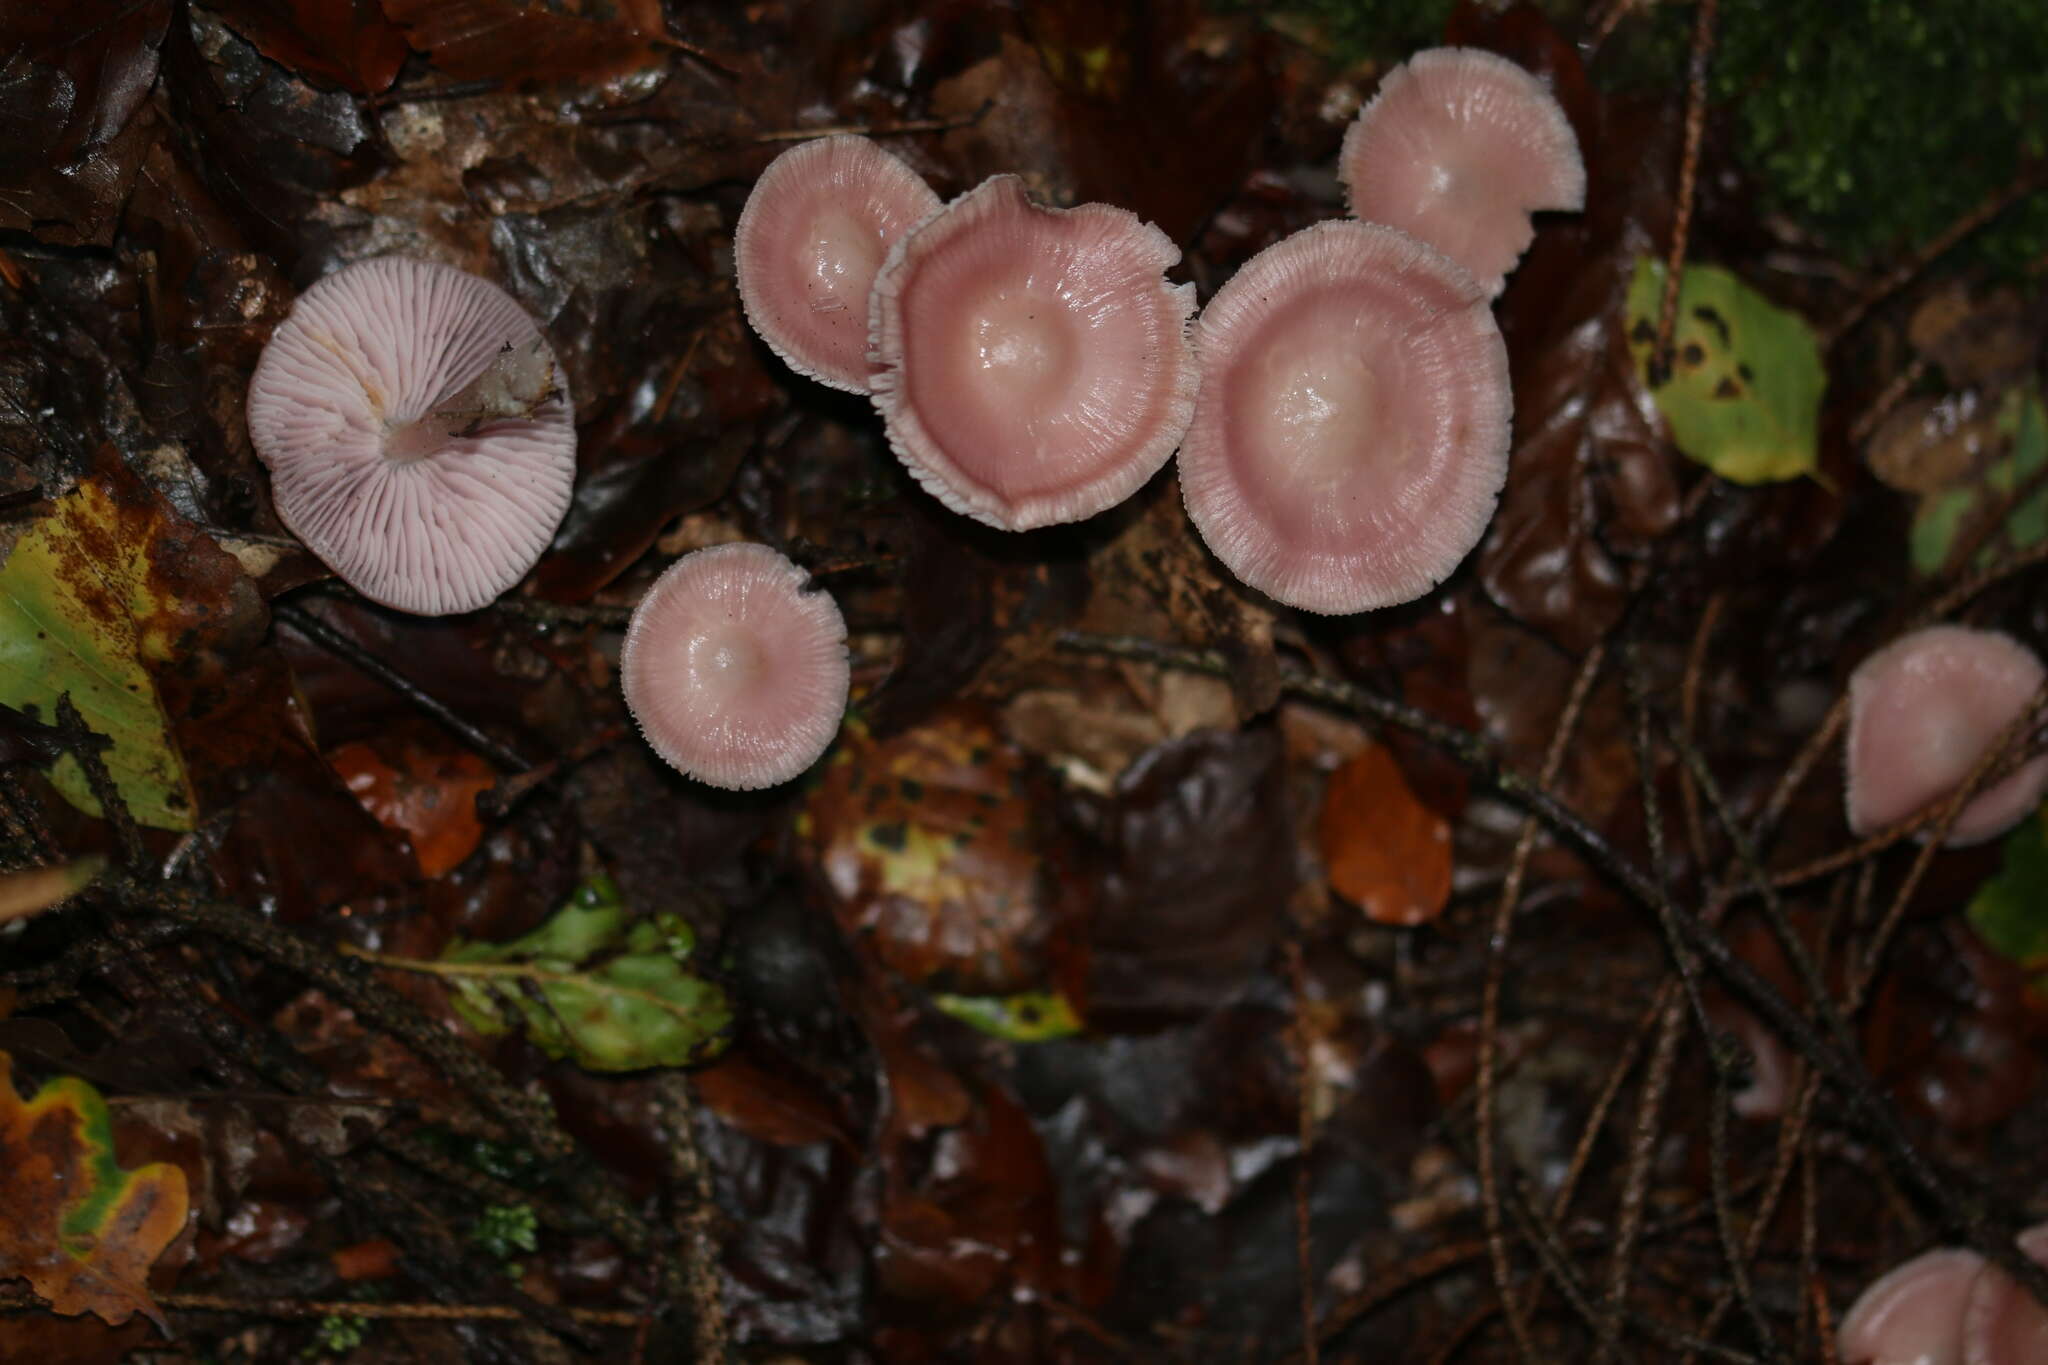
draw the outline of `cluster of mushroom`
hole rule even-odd
[[[2021,1285],[1973,1251],[1940,1247],[1899,1265],[1868,1287],[1845,1316],[1839,1331],[1839,1353],[1845,1365],[2037,1365],[2048,1358],[2048,1312]],[[2048,1266],[2048,1224],[2040,1224],[2019,1235],[2019,1250],[2035,1261]]]
[[[1060,210],[1033,203],[1017,176],[998,175],[947,205],[906,165],[861,137],[830,137],[790,150],[762,174],[740,219],[734,250],[742,300],[753,326],[796,371],[872,396],[893,447],[918,480],[952,509],[1008,531],[1086,519],[1133,494],[1179,450],[1184,498],[1193,523],[1227,568],[1280,601],[1319,613],[1354,612],[1416,598],[1446,576],[1479,540],[1505,477],[1510,407],[1505,352],[1488,304],[1529,239],[1532,210],[1580,207],[1585,178],[1569,123],[1537,79],[1489,53],[1441,49],[1393,71],[1345,141],[1341,171],[1359,221],[1320,223],[1260,253],[1220,291],[1191,330],[1194,288],[1165,281],[1180,252],[1158,229],[1108,204]],[[433,615],[478,609],[512,587],[536,562],[568,507],[575,466],[574,409],[551,349],[531,319],[501,288],[444,265],[383,257],[344,268],[309,289],[274,335],[251,382],[247,422],[285,524],[363,596],[400,610]],[[836,732],[849,686],[843,620],[793,563],[763,546],[723,546],[684,557],[654,584],[632,620],[620,664],[626,701],[656,752],[711,785],[745,789],[786,781],[818,759]]]
[[[905,164],[863,137],[831,137],[787,151],[761,175],[739,223],[734,252],[742,300],[754,328],[797,372],[874,399],[893,449],[916,479],[952,510],[1012,532],[1089,518],[1132,495],[1179,450],[1182,492],[1194,526],[1233,574],[1284,603],[1319,613],[1350,613],[1414,599],[1444,579],[1480,539],[1506,475],[1511,400],[1504,347],[1488,305],[1531,237],[1532,211],[1581,207],[1585,180],[1575,135],[1539,80],[1503,58],[1470,49],[1426,51],[1390,73],[1345,140],[1340,169],[1358,220],[1319,223],[1261,252],[1218,292],[1191,329],[1192,287],[1165,281],[1180,252],[1163,234],[1125,209],[1095,203],[1063,210],[1034,203],[1017,176],[997,175],[947,205]]]

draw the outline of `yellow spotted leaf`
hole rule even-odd
[[[0,1279],[21,1277],[61,1315],[93,1313],[114,1326],[141,1312],[169,1332],[147,1290],[147,1277],[152,1264],[186,1224],[188,1201],[185,1174],[177,1165],[159,1163],[124,1171],[116,1161],[108,1109],[98,1091],[82,1080],[66,1076],[48,1082],[25,1104],[13,1086],[10,1057],[0,1051]]]
[[[58,697],[68,692],[88,726],[112,742],[103,756],[115,784],[138,822],[177,831],[193,827],[194,796],[145,661],[167,659],[175,646],[164,624],[177,616],[152,568],[151,551],[157,516],[120,503],[99,484],[88,480],[65,497],[23,534],[0,569],[0,703],[19,709],[33,707],[45,721],[53,717]],[[102,814],[75,759],[65,756],[51,768],[52,781],[67,800],[92,815]]]

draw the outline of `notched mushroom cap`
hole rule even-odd
[[[1445,48],[1423,51],[1389,73],[1347,133],[1337,167],[1355,217],[1400,228],[1468,268],[1493,295],[1534,237],[1529,215],[1538,210],[1580,210],[1587,180],[1576,136],[1558,103],[1539,79],[1504,57],[1476,49]]]
[[[914,476],[949,508],[1001,529],[1020,530],[1088,518],[1131,495],[1168,461],[1192,415],[1197,377],[1185,330],[1195,302],[1192,285],[1170,286],[1162,275],[1181,255],[1164,233],[1123,209],[1097,203],[1060,211],[1031,202],[1019,177],[999,174],[958,199],[900,241],[876,280],[871,316],[875,360],[874,397],[894,449]]]
[[[1963,1365],[1962,1340],[1966,1305],[1986,1263],[1973,1251],[1945,1248],[1927,1252],[1897,1266],[1867,1287],[1844,1317],[1837,1335],[1842,1365]]]
[[[269,341],[250,383],[246,414],[252,443],[271,474],[274,503],[285,525],[364,597],[403,611],[431,615],[479,609],[519,581],[540,557],[568,506],[575,468],[574,410],[547,340],[519,304],[496,285],[448,266],[387,256],[348,266],[308,288]]]
[[[1464,269],[1399,231],[1378,225],[1336,220],[1315,225],[1259,253],[1216,293],[1194,330],[1202,381],[1195,419],[1181,447],[1180,478],[1188,513],[1211,550],[1239,579],[1288,605],[1326,614],[1350,613],[1410,601],[1446,578],[1482,536],[1506,477],[1511,406],[1506,352],[1483,290]]]
[[[762,544],[728,544],[687,554],[657,579],[634,612],[621,653],[620,672],[625,699],[649,744],[672,766],[708,785],[741,791],[775,785],[800,775],[823,754],[839,730],[850,686],[845,625],[831,596],[807,587],[807,574],[788,559]]]
[[[742,213],[734,236],[735,266],[742,305],[752,326],[793,370],[835,388],[866,394],[869,386],[869,299],[874,277],[896,240],[941,205],[938,195],[907,165],[865,137],[840,135],[798,145],[778,156],[759,177]]]
[[[2003,633],[1941,624],[1910,633],[1866,659],[1851,675],[1846,767],[1846,802],[1849,825],[1858,836],[1870,834],[1910,815],[1949,792],[1965,780],[1986,749],[2021,712],[2048,676],[2034,652]],[[1950,847],[1976,843],[2000,834],[2034,809],[2048,784],[2048,756],[2035,759],[1969,801],[1946,839]]]

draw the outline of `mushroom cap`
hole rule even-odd
[[[777,157],[759,176],[739,219],[733,244],[739,295],[749,321],[774,352],[795,371],[835,388],[862,394],[869,391],[869,297],[875,275],[896,240],[941,205],[940,198],[913,169],[866,137],[839,135],[797,145]]]
[[[845,625],[831,596],[808,588],[808,575],[780,553],[759,544],[733,543],[696,551],[678,560],[652,584],[631,618],[621,653],[620,671],[625,699],[649,744],[673,767],[711,786],[744,791],[774,785],[799,775],[824,753],[839,730],[850,686]]]
[[[402,611],[434,615],[479,609],[516,583],[540,557],[570,503],[576,444],[571,400],[547,342],[521,305],[496,285],[451,267],[396,256],[353,263],[305,291],[267,344],[248,388],[247,421],[254,448],[271,473],[274,503],[285,525],[362,596]]]
[[[2001,731],[2019,715],[2048,676],[2034,652],[2003,633],[1939,624],[1910,633],[1868,657],[1852,673],[1846,759],[1846,803],[1849,825],[1858,836],[1870,834],[1910,815],[1960,785]],[[1951,829],[1947,844],[1958,847],[1996,837],[2034,809],[2048,783],[2048,756],[2033,759],[1971,800]]]
[[[1337,165],[1354,217],[1401,228],[1462,264],[1494,295],[1534,236],[1529,214],[1538,210],[1577,210],[1583,207],[1586,178],[1577,138],[1561,107],[1539,79],[1508,59],[1479,49],[1441,48],[1421,52],[1389,73],[1347,133]]]
[[[1986,1262],[1974,1252],[1944,1247],[1925,1253],[1895,1267],[1864,1290],[1843,1319],[1838,1332],[1839,1353],[1844,1365],[1962,1365],[1965,1309]]]
[[[913,475],[949,508],[1001,529],[1020,530],[1089,518],[1132,494],[1168,461],[1193,413],[1198,372],[1186,337],[1194,286],[1171,286],[1162,275],[1181,255],[1164,233],[1122,208],[1093,203],[1062,211],[1033,203],[1015,175],[997,175],[960,197],[898,242],[875,282],[871,317],[875,357],[874,398],[894,449]]]
[[[2048,1360],[2048,1311],[2024,1288],[1996,1266],[1988,1266],[1970,1284],[1962,1319],[1962,1365],[2035,1365]],[[2034,1261],[2048,1267],[2048,1223],[2021,1232],[2017,1240],[2021,1251]]]
[[[1333,220],[1309,227],[1258,254],[1215,294],[1194,329],[1202,382],[1196,415],[1179,453],[1180,479],[1188,513],[1211,550],[1242,581],[1291,606],[1326,614],[1350,613],[1412,600],[1448,576],[1482,536],[1506,477],[1511,408],[1507,355],[1484,290],[1457,264],[1394,228]]]

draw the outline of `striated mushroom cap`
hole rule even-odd
[[[1089,518],[1132,494],[1167,462],[1192,416],[1197,376],[1185,329],[1194,304],[1192,285],[1172,286],[1162,276],[1180,254],[1162,232],[1123,209],[1094,203],[1063,211],[1032,203],[1018,177],[999,174],[956,200],[898,243],[876,280],[871,317],[875,357],[874,398],[894,449],[914,476],[949,508],[1001,529],[1020,530]]]
[[[867,393],[871,368],[868,358],[870,293],[875,275],[897,239],[941,205],[938,195],[907,165],[865,137],[842,135],[799,144],[777,157],[759,177],[737,224],[734,246],[738,290],[748,320],[769,345],[794,371],[844,391]]]
[[[1469,269],[1493,296],[1533,238],[1532,211],[1582,209],[1587,181],[1576,137],[1559,104],[1539,79],[1506,58],[1477,49],[1445,48],[1423,51],[1390,72],[1346,135],[1337,167],[1354,217],[1398,227]]]
[[[1212,551],[1239,579],[1288,605],[1326,614],[1355,612],[1410,601],[1446,578],[1482,536],[1506,476],[1511,405],[1506,352],[1483,289],[1462,268],[1396,229],[1340,220],[1314,225],[1258,254],[1218,291],[1195,328],[1202,383],[1196,416],[1181,448],[1180,479],[1189,516]]]
[[[1838,1331],[1838,1349],[1844,1365],[1963,1365],[1962,1340],[1965,1306],[1986,1262],[1974,1252],[1944,1247],[1925,1253],[1895,1267],[1867,1288],[1844,1317]]]
[[[1988,1266],[1970,1284],[1962,1318],[1962,1365],[2035,1365],[2048,1360],[2048,1308],[2044,1308],[2027,1290],[1996,1266]],[[2017,1239],[2021,1252],[2037,1263],[2048,1267],[2048,1223],[2023,1231]]]
[[[711,786],[741,790],[773,786],[798,776],[829,748],[844,715],[850,683],[844,620],[830,595],[810,588],[804,571],[771,548],[755,544],[727,544],[687,554],[657,579],[634,612],[621,650],[620,671],[625,700],[651,747],[676,769]]]
[[[1865,836],[1912,814],[1960,785],[2002,730],[2018,716],[2048,676],[2034,652],[2003,633],[1940,624],[1908,634],[1866,659],[1850,676],[1845,800],[1850,827]],[[1971,800],[1953,826],[1947,841],[1951,847],[1981,842],[2005,831],[2034,809],[2048,784],[2048,755],[2033,760]]]
[[[255,450],[271,472],[274,503],[286,526],[364,597],[399,610],[432,616],[479,609],[519,581],[544,551],[569,502],[575,467],[574,411],[546,339],[516,301],[496,285],[448,266],[386,256],[348,266],[308,288],[270,338],[249,386],[246,418]]]

